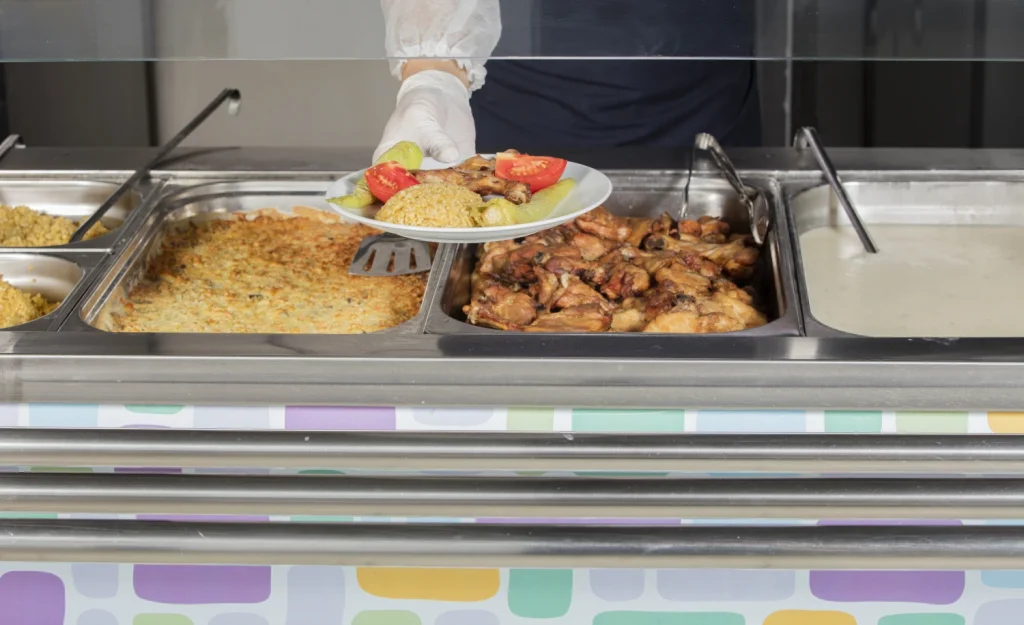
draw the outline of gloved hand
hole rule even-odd
[[[373,156],[374,162],[389,148],[402,141],[410,141],[419,145],[426,156],[433,158],[443,163],[454,163],[475,153],[476,129],[469,101],[470,93],[462,81],[453,74],[437,70],[427,70],[412,75],[404,80],[398,94],[396,108],[385,127],[382,139]]]

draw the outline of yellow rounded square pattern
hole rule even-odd
[[[498,569],[393,568],[357,568],[357,578],[360,588],[369,594],[388,599],[412,599],[459,602],[475,602],[487,600],[496,595],[500,586],[500,577]]]
[[[787,610],[773,613],[766,618],[763,625],[857,625],[856,619],[850,614],[834,611],[815,611]]]
[[[989,426],[994,433],[1005,434],[1020,434],[1024,433],[1024,412],[990,412],[987,417]]]

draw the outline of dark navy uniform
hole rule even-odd
[[[682,56],[749,58],[753,55],[754,13],[753,0],[537,0],[533,2],[531,51],[534,56],[618,56],[628,60],[571,60],[489,61],[487,82],[471,99],[478,135],[477,148],[485,153],[513,147],[526,152],[560,147],[574,149],[619,147],[623,146],[689,148],[696,133],[709,131],[725,145],[754,146],[761,144],[760,113],[753,60],[716,61],[642,60],[633,57]],[[529,0],[507,0],[502,5],[503,16]]]

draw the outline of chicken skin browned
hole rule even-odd
[[[421,170],[413,172],[413,176],[421,183],[446,183],[464,187],[469,190],[482,196],[499,195],[503,196],[509,201],[517,205],[528,203],[532,197],[529,185],[519,182],[501,179],[488,172],[463,171],[454,168],[439,170]]]
[[[738,285],[751,277],[760,253],[749,237],[733,234],[726,222],[708,217],[675,223],[667,214],[657,219],[622,218],[599,208],[569,223],[519,240],[484,244],[478,251],[479,258],[472,279],[472,295],[464,310],[470,323],[501,330],[556,333],[603,332],[698,333],[732,332],[764,325],[768,321],[749,291]],[[483,171],[484,163],[465,163],[456,168],[464,171]]]

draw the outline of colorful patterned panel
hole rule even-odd
[[[66,598],[64,582],[57,576],[51,573],[35,571],[11,571],[0,575],[0,625],[63,625],[65,617]]]
[[[745,625],[746,621],[742,614],[719,612],[632,612],[625,611],[621,612],[606,612],[598,615],[593,621],[593,625]]]
[[[396,426],[396,408],[341,407],[307,407],[297,406],[285,408],[285,428],[291,430],[394,430]]]
[[[500,582],[498,569],[424,569],[402,568],[359,568],[357,572],[358,583],[362,590],[374,596],[393,599],[421,599],[439,601],[477,602],[491,598],[497,594]]]
[[[824,430],[828,433],[881,433],[883,429],[883,414],[880,410],[876,412],[864,411],[824,411]]]
[[[673,601],[687,602],[702,601],[776,601],[786,599],[794,595],[796,582],[794,573],[787,571],[771,571],[710,569],[708,570],[663,570],[657,572],[657,591],[663,598]]]
[[[844,612],[830,611],[786,610],[773,613],[764,620],[764,625],[857,625],[857,621],[853,615]]]
[[[919,613],[915,614],[901,614],[885,616],[879,620],[878,625],[966,625],[966,621],[964,617],[956,614],[940,613]]]
[[[271,567],[245,566],[146,565],[138,565],[134,567],[133,580],[134,590],[140,598],[157,603],[181,605],[229,603],[247,604],[263,602],[271,595]]]
[[[990,602],[981,606],[974,617],[971,625],[1015,625],[1021,622],[1022,615],[1024,615],[1024,599],[1016,598]]]
[[[987,415],[987,421],[989,426],[994,433],[1009,434],[1024,434],[1024,412],[992,412]]]
[[[509,572],[508,595],[508,606],[512,614],[525,618],[540,619],[551,619],[565,616],[569,611],[572,602],[573,590],[573,570],[514,569]]]
[[[578,409],[572,411],[572,430],[580,432],[632,432],[636,433],[651,432],[681,432],[685,431],[686,412],[682,410],[582,410]]]
[[[1024,571],[841,571],[574,569],[378,569],[320,566],[209,566],[0,562],[0,625],[528,625],[535,622],[598,625],[1013,625],[1024,615]],[[0,427],[242,428],[256,430],[498,430],[552,432],[680,432],[1024,433],[1024,412],[968,413],[810,411],[581,410],[526,407],[457,409],[440,407],[260,407],[37,405],[0,404]],[[563,525],[600,523],[608,525],[679,525],[680,519],[577,519],[559,519]],[[336,469],[309,467],[303,471],[263,468],[202,470],[212,474],[337,474]],[[274,522],[391,522],[399,519],[378,518],[274,516]],[[769,520],[698,519],[681,522],[699,524],[763,523]],[[59,518],[45,511],[32,513],[0,512],[3,518]],[[555,521],[542,519],[447,519],[451,522]],[[140,518],[199,519],[184,509],[173,515],[144,515]],[[220,516],[200,519],[266,522],[267,516],[236,517]],[[79,467],[80,471],[146,471],[139,468]],[[53,471],[52,467],[5,467],[0,470]],[[107,515],[75,514],[60,518],[111,518]],[[809,520],[770,520],[779,524],[813,523]],[[845,521],[873,525],[879,521]],[[585,475],[626,475],[590,472]]]

